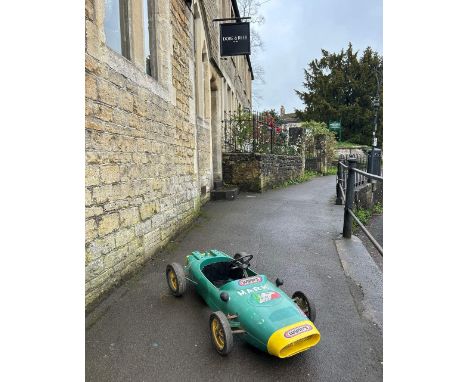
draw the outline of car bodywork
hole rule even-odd
[[[242,272],[242,270],[233,271],[228,269],[234,258],[218,250],[211,250],[205,253],[194,252],[186,258],[185,273],[186,279],[194,284],[198,292],[213,311],[222,311],[227,317],[233,333],[239,334],[249,343],[257,348],[280,358],[288,357],[306,350],[316,345],[320,339],[320,334],[314,324],[304,313],[292,299],[278,287],[267,279],[266,275],[258,274],[249,267]]]

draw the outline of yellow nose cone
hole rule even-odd
[[[306,350],[316,345],[320,340],[320,333],[310,320],[304,320],[282,328],[274,332],[270,337],[267,344],[267,349],[269,353],[280,358],[284,358],[289,357]]]

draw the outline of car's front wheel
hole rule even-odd
[[[312,301],[307,298],[303,292],[297,291],[291,296],[293,300],[296,304],[304,313],[311,321],[315,323],[316,317],[316,310],[315,305]]]
[[[233,345],[233,336],[229,321],[224,313],[220,311],[216,311],[210,315],[210,328],[211,338],[212,342],[218,353],[224,356],[230,353],[232,349]]]
[[[169,288],[173,295],[177,296],[181,296],[185,292],[186,286],[186,282],[184,270],[180,264],[176,263],[172,263],[166,266],[166,278]]]

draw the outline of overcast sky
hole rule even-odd
[[[257,84],[254,88],[263,99],[254,102],[255,109],[262,110],[274,108],[279,111],[280,105],[284,105],[287,112],[293,112],[295,108],[302,109],[303,105],[299,97],[295,94],[294,89],[301,90],[304,79],[304,70],[312,59],[321,57],[321,47],[331,52],[337,52],[347,47],[348,42],[352,42],[354,49],[362,50],[369,46],[383,55],[383,31],[382,0],[269,0],[261,6],[261,12],[265,18],[264,24],[254,27],[259,31],[264,43],[264,50],[251,57],[265,68],[265,85]]]

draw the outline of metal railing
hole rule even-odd
[[[338,160],[337,169],[336,198],[336,204],[340,205],[345,204],[344,211],[343,237],[347,238],[351,238],[352,232],[352,223],[353,219],[376,248],[383,257],[383,249],[380,245],[355,214],[353,211],[354,197],[355,189],[369,180],[373,182],[379,181],[383,182],[383,177],[378,175],[368,173],[360,169],[356,168],[357,162],[356,158],[350,156],[347,160],[347,165],[343,163],[342,159]]]
[[[356,162],[355,168],[359,170],[365,171],[367,168],[367,155],[341,155],[337,163],[338,165],[341,161],[343,163],[350,158],[355,158]],[[356,173],[355,178],[355,188],[365,184],[368,181],[364,175]],[[344,179],[346,179],[348,173],[346,164],[344,165],[343,172]],[[346,188],[346,184],[344,184],[344,191]],[[339,165],[338,168],[339,171]]]
[[[291,144],[289,137],[288,130],[283,126],[283,122],[266,112],[262,113],[259,112],[238,110],[233,112],[225,112],[224,117],[221,122],[223,131],[223,152],[265,153],[278,154],[286,154],[293,155],[297,154],[297,147]]]

